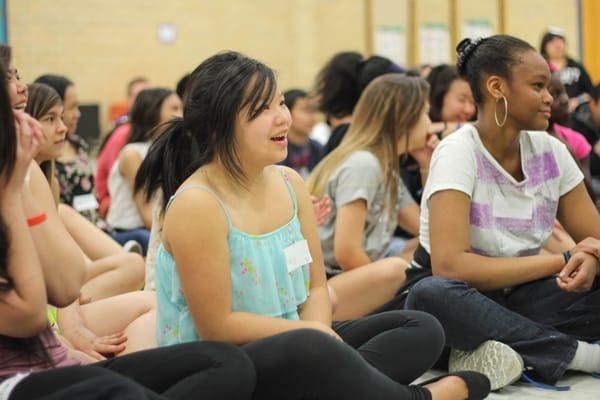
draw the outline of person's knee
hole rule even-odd
[[[448,296],[452,293],[452,290],[463,285],[466,289],[466,284],[461,281],[440,277],[427,277],[416,283],[409,291],[406,303],[406,308],[414,310],[427,311],[432,306],[446,301]]]
[[[433,352],[439,355],[443,349],[445,342],[445,333],[441,324],[436,317],[426,312],[411,310],[404,310],[404,317],[409,319],[409,324],[414,327],[414,333],[425,341]]]
[[[133,290],[137,290],[143,287],[145,280],[145,265],[143,257],[141,255],[134,253],[125,253],[120,256],[119,267],[125,277],[122,282],[127,283]]]
[[[391,257],[385,260],[388,261],[377,270],[377,275],[380,281],[386,284],[392,285],[395,288],[399,287],[405,282],[406,278],[406,268],[408,267],[408,263],[403,259],[399,257]]]
[[[210,349],[214,362],[220,364],[220,375],[224,378],[222,382],[227,382],[228,385],[232,385],[237,388],[238,393],[246,393],[250,395],[253,393],[256,381],[256,374],[254,366],[250,358],[244,350],[240,347],[224,343],[216,342],[204,342]],[[197,351],[202,355],[206,350],[197,347]]]
[[[304,369],[307,365],[323,367],[324,371],[333,366],[325,366],[329,361],[336,363],[339,360],[338,353],[344,345],[333,337],[315,329],[299,329],[280,335],[279,339],[273,351],[279,353],[282,366],[287,365]]]

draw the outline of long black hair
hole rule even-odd
[[[429,94],[430,110],[429,115],[432,122],[439,122],[443,121],[442,116],[442,111],[445,97],[454,81],[460,78],[457,68],[454,65],[442,64],[431,69],[431,71],[427,77],[427,80],[430,86],[430,96]]]
[[[256,118],[272,100],[275,94],[276,82],[274,71],[263,63],[235,52],[225,52],[213,56],[202,62],[192,73],[187,84],[187,90],[185,98],[183,118],[177,118],[166,124],[166,130],[152,145],[138,171],[135,182],[135,192],[143,190],[148,201],[158,189],[162,189],[163,200],[171,197],[184,180],[200,167],[216,159],[220,161],[232,179],[243,184],[246,177],[241,168],[236,146],[234,129],[237,116],[243,110],[247,110],[243,116],[249,120]],[[167,203],[163,201],[163,209]]]
[[[359,53],[353,52],[342,52],[335,55],[323,68],[318,75],[316,85],[316,93],[319,100],[319,110],[328,115],[339,118],[351,115],[362,93],[369,83],[377,77],[387,73],[401,73],[405,71],[385,57],[377,56],[372,56],[366,59]]]
[[[53,88],[59,95],[62,101],[64,102],[66,89],[71,86],[75,84],[69,79],[63,76],[51,74],[47,74],[39,77],[33,83],[42,83],[47,85]]]
[[[0,85],[0,171],[1,183],[5,184],[14,171],[16,162],[17,140],[13,113],[9,96],[5,85]],[[17,338],[0,335],[0,341],[4,347],[0,351],[7,350],[17,351],[31,362],[40,361],[44,366],[53,367],[54,363],[40,338],[36,336],[29,338]],[[8,228],[0,215],[0,279],[0,291],[5,293],[14,290],[14,284],[8,272],[8,266],[10,262],[9,255],[11,240]],[[4,67],[0,61],[0,81],[6,82],[6,73]]]
[[[5,44],[0,44],[0,63],[4,69],[5,73],[8,71],[12,58],[12,48],[9,46]]]
[[[2,184],[6,184],[15,169],[17,141],[13,113],[9,96],[5,85],[0,85],[0,133],[1,137],[0,142],[0,175]],[[8,273],[7,269],[9,262],[8,257],[10,244],[10,240],[6,226],[0,215],[0,277],[4,282],[0,283],[0,291],[7,291],[13,289],[12,281]],[[0,63],[0,78],[2,82],[6,82],[6,73],[3,63]]]
[[[512,67],[520,63],[519,54],[528,51],[535,51],[535,49],[528,43],[518,38],[507,35],[495,35],[484,39],[473,39],[467,38],[462,40],[458,45],[456,49],[458,54],[457,61],[457,67],[461,76],[469,82],[475,102],[480,106],[483,101],[483,94],[481,88],[483,74],[492,75],[496,75],[504,78],[510,80]]]
[[[172,90],[164,88],[152,88],[142,90],[138,94],[130,112],[130,121],[131,127],[127,143],[145,142],[151,140],[156,128],[160,121],[160,114],[162,105],[166,98],[175,93]]]

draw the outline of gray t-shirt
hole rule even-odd
[[[378,158],[372,153],[368,151],[356,151],[349,156],[331,175],[325,189],[325,194],[329,196],[332,204],[331,211],[326,220],[319,230],[325,264],[328,274],[337,274],[341,271],[336,262],[333,247],[337,209],[347,204],[360,199],[365,200],[367,204],[367,213],[364,231],[363,246],[370,259],[374,261],[382,258],[387,250],[397,224],[397,217],[389,218],[389,214],[386,204],[388,200],[388,194],[385,189],[383,172]],[[412,197],[399,177],[398,198],[394,215],[402,208],[414,203]]]

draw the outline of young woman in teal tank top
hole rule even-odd
[[[273,166],[285,158],[291,118],[272,70],[262,63],[232,51],[213,56],[201,63],[191,75],[187,88],[183,118],[172,121],[150,150],[137,175],[135,187],[149,198],[158,191],[162,192],[161,241],[156,263],[156,286],[158,298],[158,332],[160,346],[206,339],[241,345],[253,361],[257,375],[255,399],[363,399],[376,397],[382,399],[451,399],[482,398],[487,394],[485,377],[476,374],[448,377],[426,386],[407,386],[436,362],[445,342],[438,321],[424,313],[393,311],[353,321],[333,322],[320,245],[310,197],[302,179],[292,169]]]

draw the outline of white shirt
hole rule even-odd
[[[471,251],[480,255],[500,257],[522,256],[538,254],[540,249],[552,232],[560,197],[569,192],[583,180],[583,175],[564,144],[545,132],[522,131],[519,138],[524,181],[519,182],[500,165],[485,148],[475,127],[468,124],[442,141],[433,153],[428,179],[425,186],[421,204],[420,243],[430,254],[429,219],[428,200],[438,191],[455,190],[465,193],[470,199],[470,231]]]
[[[125,151],[130,149],[138,153],[143,160],[145,158],[151,144],[149,141],[142,143],[134,143],[128,144],[122,149],[119,157],[110,170],[108,181],[108,189],[111,201],[107,216],[107,221],[109,225],[117,229],[130,230],[145,227],[144,223],[137,209],[134,199],[132,189],[124,177],[120,174],[120,162],[122,155]]]

